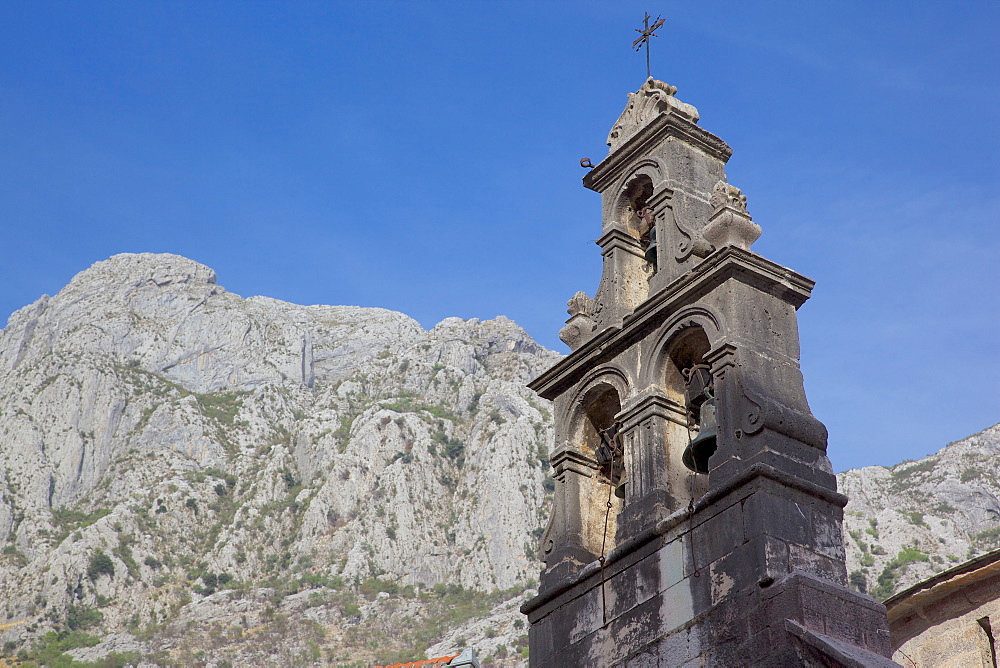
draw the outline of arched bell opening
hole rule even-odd
[[[613,549],[617,523],[616,518],[621,506],[621,486],[624,475],[624,462],[618,423],[616,419],[621,410],[621,399],[618,389],[609,383],[602,382],[589,389],[580,401],[578,411],[573,422],[576,442],[582,453],[597,463],[597,469],[590,480],[581,512],[581,517],[586,546],[593,554],[599,555]]]
[[[709,351],[711,347],[707,334],[700,326],[693,326],[681,331],[669,345],[667,354],[668,362],[665,366],[665,377],[663,384],[671,398],[679,402],[684,402],[686,391],[686,374],[688,370],[699,364],[704,364],[704,357]]]
[[[692,326],[682,330],[667,346],[662,385],[670,399],[686,409],[684,423],[673,424],[668,435],[668,448],[672,474],[671,487],[676,498],[697,498],[707,490],[707,476],[710,466],[709,462],[716,449],[717,423],[713,380],[710,367],[704,360],[711,347],[708,335],[700,326]]]
[[[586,419],[582,421],[582,438],[585,452],[598,462],[600,475],[604,481],[617,486],[621,477],[622,463],[622,455],[616,417],[621,410],[621,402],[617,390],[609,385],[600,385],[589,392],[584,398],[583,407]]]
[[[641,244],[645,260],[651,264],[652,270],[656,272],[657,254],[657,246],[655,225],[652,208],[648,205],[653,196],[654,188],[652,179],[644,174],[640,174],[630,181],[625,188],[618,204],[618,219]]]

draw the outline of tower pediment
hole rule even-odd
[[[659,115],[673,111],[696,123],[699,119],[698,110],[692,105],[682,102],[676,98],[676,87],[650,77],[638,91],[628,94],[628,102],[625,109],[613,126],[606,141],[612,152],[632,137]]]

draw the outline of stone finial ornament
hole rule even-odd
[[[578,348],[591,337],[596,325],[593,315],[595,300],[582,291],[578,291],[567,303],[567,311],[571,317],[566,321],[566,325],[559,331],[559,338],[573,350]]]
[[[707,224],[702,231],[702,235],[706,241],[713,245],[716,249],[729,246],[734,246],[748,251],[753,242],[761,236],[762,228],[753,222],[746,208],[746,196],[737,188],[720,180],[714,187],[710,202],[714,211]]]
[[[628,104],[612,128],[608,136],[607,143],[613,151],[633,136],[650,122],[655,116],[672,111],[696,123],[699,118],[698,110],[692,105],[682,102],[675,97],[677,91],[676,87],[650,77],[637,92],[628,94]]]
[[[591,315],[594,305],[594,299],[590,297],[583,291],[578,291],[567,303],[567,313],[571,316],[575,316],[580,314]]]
[[[719,180],[714,187],[710,200],[712,207],[717,210],[726,207],[733,209],[744,214],[748,214],[746,205],[747,199],[740,189],[725,182]]]

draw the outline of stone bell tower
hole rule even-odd
[[[573,352],[529,386],[555,405],[556,445],[551,458],[556,485],[553,513],[541,543],[545,564],[538,596],[521,607],[530,620],[530,659],[533,666],[821,665],[826,666],[893,665],[884,606],[847,587],[841,517],[847,498],[839,494],[826,452],[827,429],[810,413],[799,368],[796,311],[808,298],[814,282],[749,250],[762,231],[747,212],[745,196],[726,182],[724,167],[732,151],[725,142],[698,126],[698,110],[675,98],[676,88],[651,78],[634,94],[608,136],[609,154],[584,179],[585,186],[602,194],[602,280],[593,299],[580,291],[569,302],[570,317],[560,335]]]

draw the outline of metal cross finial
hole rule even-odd
[[[649,44],[649,37],[659,36],[653,32],[662,26],[666,21],[658,16],[656,20],[652,26],[649,25],[650,14],[645,13],[643,30],[635,29],[635,31],[640,33],[640,37],[632,43],[633,49],[638,52],[645,44],[646,52],[647,78],[651,77],[650,67]]]

